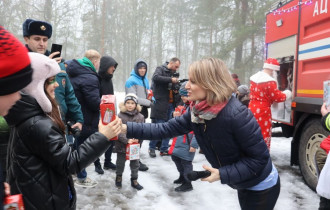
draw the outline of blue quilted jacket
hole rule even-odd
[[[261,130],[251,111],[239,102],[235,97],[231,97],[226,106],[220,111],[216,117],[201,124],[192,123],[190,109],[183,115],[172,119],[165,123],[152,124],[148,123],[144,124],[127,122],[127,138],[152,139],[168,138],[181,135],[193,131],[196,137],[198,144],[203,151],[208,161],[213,168],[219,168],[221,183],[226,184],[235,189],[243,189],[253,187],[265,179],[270,173],[272,169],[272,162],[268,150],[261,133]]]

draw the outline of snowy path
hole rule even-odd
[[[190,209],[194,210],[213,209],[229,209],[233,210],[240,209],[237,197],[236,191],[225,185],[218,183],[208,183],[199,181],[193,182],[194,190],[186,193],[178,193],[173,190],[177,186],[172,183],[178,176],[175,166],[170,157],[160,157],[158,152],[156,158],[150,158],[147,152],[148,146],[148,141],[144,141],[141,154],[142,161],[148,165],[149,170],[145,172],[139,172],[139,178],[138,180],[144,189],[138,192],[130,186],[130,171],[128,162],[127,161],[123,179],[123,188],[118,190],[114,185],[115,171],[105,171],[105,175],[99,175],[95,173],[93,164],[87,168],[89,175],[99,183],[97,187],[91,189],[87,189],[76,187],[78,194],[78,198],[77,209],[133,209],[154,209],[181,210]],[[281,179],[281,193],[275,208],[277,210],[287,209],[288,210],[309,210],[318,208],[319,197],[305,185],[300,175],[299,168],[290,166],[290,139],[274,137],[272,142],[271,151],[272,158],[279,171]],[[195,170],[201,170],[203,164],[208,164],[204,156],[197,153],[193,162]],[[112,160],[117,158],[115,153]],[[104,161],[102,156],[101,161]]]
[[[193,210],[219,209],[228,210],[240,210],[236,191],[225,185],[218,183],[212,183],[197,181],[193,183],[194,190],[186,193],[178,193],[173,190],[177,185],[173,184],[173,180],[178,179],[178,173],[174,164],[170,157],[160,157],[157,151],[157,158],[150,158],[148,154],[148,141],[144,141],[141,153],[141,159],[150,169],[145,172],[139,172],[139,183],[145,188],[138,192],[130,186],[130,174],[129,163],[126,161],[126,166],[123,176],[123,188],[119,190],[115,187],[115,171],[105,171],[105,174],[99,175],[95,172],[93,164],[87,168],[88,173],[91,178],[97,180],[99,184],[95,188],[87,189],[76,187],[78,195],[77,209],[88,210],[108,209],[121,210]],[[318,195],[306,186],[300,174],[299,167],[290,167],[290,160],[291,138],[277,137],[272,137],[271,156],[280,174],[281,182],[281,192],[274,210],[311,210],[318,209],[319,199]],[[202,170],[202,164],[208,164],[203,154],[197,153],[193,162],[194,170]],[[124,93],[120,92],[114,92],[117,98],[117,102],[123,101]],[[115,164],[116,156],[114,152],[112,158]],[[275,128],[273,131],[277,132],[279,128]],[[101,162],[105,159],[101,156]]]

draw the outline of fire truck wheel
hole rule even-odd
[[[322,128],[321,123],[319,117],[311,120],[304,126],[302,134],[300,139],[299,146],[299,160],[300,170],[303,177],[306,183],[311,189],[315,191],[318,179],[317,176],[315,157],[316,150],[318,149],[321,141],[329,134]]]

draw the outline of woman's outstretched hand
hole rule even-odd
[[[123,134],[127,134],[127,125],[126,124],[122,124],[121,129],[121,133]]]
[[[211,172],[211,175],[205,178],[202,178],[201,181],[208,181],[210,183],[220,180],[220,174],[218,169],[213,168],[206,165],[203,165],[203,168],[206,170]]]
[[[99,132],[101,133],[109,139],[111,139],[119,134],[120,134],[121,131],[122,123],[121,119],[116,116],[116,119],[109,123],[110,124],[105,125],[103,124],[101,119],[100,119],[98,127],[99,128]]]

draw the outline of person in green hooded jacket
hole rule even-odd
[[[100,113],[99,109],[100,105],[100,79],[97,70],[99,69],[101,56],[96,50],[87,50],[84,57],[81,59],[73,59],[71,63],[67,67],[67,74],[68,74],[76,96],[81,106],[81,109],[83,114],[84,122],[80,136],[77,137],[75,143],[77,147],[83,143],[91,134],[95,133],[98,129],[99,117]],[[77,178],[76,185],[80,186],[89,187],[94,187],[97,183],[89,178],[87,178],[87,173],[84,168],[80,173],[77,174]],[[94,162],[95,167],[95,171],[100,174],[104,173],[99,160]]]
[[[84,122],[83,115],[81,110],[81,106],[78,101],[75,95],[72,85],[68,76],[66,72],[65,62],[60,62],[59,65],[61,69],[61,72],[56,75],[56,81],[59,85],[60,86],[55,89],[55,96],[56,100],[60,106],[61,116],[64,123],[70,122],[72,123],[71,127],[73,128],[77,128],[80,130],[82,129],[82,125]],[[67,141],[69,145],[73,144],[73,139],[72,135],[66,135]],[[75,135],[75,133],[72,134]],[[66,125],[69,126],[71,125]]]

